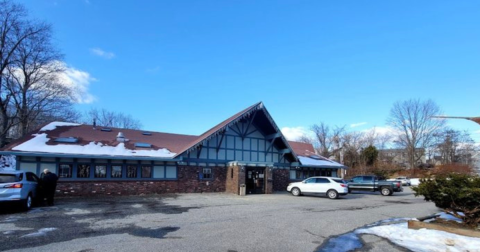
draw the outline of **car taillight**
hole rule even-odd
[[[401,185],[401,183],[399,181],[397,184],[397,187],[400,187]]]
[[[344,184],[340,184],[342,188],[343,187],[348,187],[348,185]]]
[[[23,184],[12,184],[10,185],[5,185],[4,188],[22,188]]]

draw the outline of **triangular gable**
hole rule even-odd
[[[177,153],[175,158],[181,155],[195,150],[211,139],[225,132],[227,128],[232,127],[241,120],[247,118],[251,116],[255,116],[258,111],[263,111],[268,122],[274,128],[275,132],[275,137],[280,138],[286,147],[290,150],[292,155],[297,162],[298,159],[295,153],[282,133],[266,109],[262,102],[259,102],[237,113],[231,117],[220,123],[212,128],[201,135],[195,140],[190,143],[191,144],[186,145],[184,149]]]

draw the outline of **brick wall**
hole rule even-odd
[[[289,170],[287,169],[277,169],[273,170],[273,190],[276,191],[285,191],[287,187],[290,182],[289,175]]]
[[[245,184],[245,171],[241,171],[241,167],[237,166],[229,166],[231,167],[227,167],[226,188],[226,192],[229,193],[235,194],[239,195],[239,187],[241,184]]]
[[[212,167],[213,178],[208,180],[199,180],[198,174],[203,169],[199,167],[182,166],[178,168],[178,180],[163,181],[157,180],[127,181],[114,181],[110,180],[100,181],[59,181],[57,187],[57,195],[72,196],[107,195],[133,195],[152,194],[175,193],[191,193],[214,192],[226,192],[226,180],[227,167]]]

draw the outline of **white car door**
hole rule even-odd
[[[316,181],[316,192],[319,193],[326,193],[331,187],[330,180],[326,178],[317,178]]]
[[[310,178],[303,181],[300,189],[301,191],[307,193],[311,193],[315,192],[316,182],[316,178]]]

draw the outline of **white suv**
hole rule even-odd
[[[292,195],[297,196],[304,194],[318,194],[325,195],[331,199],[336,199],[340,195],[348,195],[348,183],[341,178],[331,177],[311,177],[299,182],[290,183],[287,188],[287,191],[292,193]]]

